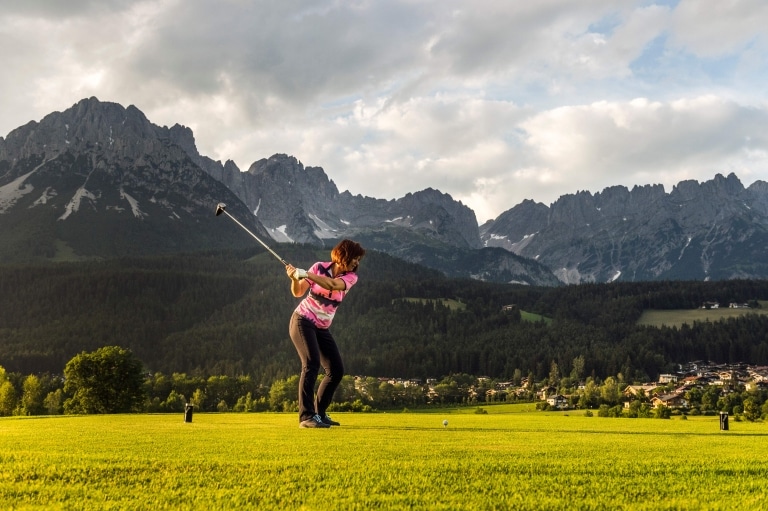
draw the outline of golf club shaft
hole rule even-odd
[[[234,217],[228,213],[225,209],[220,210],[247,232],[258,242],[276,258],[285,266],[289,264],[283,259],[267,245],[247,228]]]

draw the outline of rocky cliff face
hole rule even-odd
[[[138,109],[91,99],[81,101],[68,110],[50,114],[39,122],[31,122],[13,131],[4,139],[0,138],[0,228],[5,238],[0,251],[0,260],[69,259],[143,255],[217,248],[250,243],[250,238],[213,215],[218,201],[230,202],[234,211],[244,216],[249,227],[266,236],[264,228],[248,216],[246,209],[226,186],[212,178],[190,159],[187,151],[173,141],[176,129],[161,128],[150,123]]]
[[[732,174],[726,177],[719,175],[707,182],[683,181],[667,194],[661,185],[636,187],[631,190],[620,186],[608,188],[594,195],[584,192],[564,196],[549,207],[527,202],[515,207],[481,228],[481,237],[487,246],[500,246],[517,254],[536,259],[551,268],[561,281],[569,283],[623,280],[765,278],[768,273],[768,264],[764,255],[768,249],[768,217],[766,213],[767,185],[759,181],[746,190],[736,176]]]
[[[426,237],[461,248],[481,248],[479,233],[474,212],[448,195],[432,189],[411,193],[399,199],[390,201],[358,195],[354,196],[348,192],[341,193],[321,167],[306,167],[294,157],[279,154],[253,163],[246,173],[242,173],[233,165],[229,167],[204,168],[223,182],[243,201],[269,230],[274,240],[319,244],[323,244],[323,240],[357,236],[362,232],[370,230],[383,230],[392,226],[400,226],[420,233]]]
[[[594,194],[584,191],[564,196],[550,206],[526,200],[479,228],[473,211],[448,195],[430,188],[391,201],[341,192],[321,167],[307,167],[290,155],[277,155],[254,162],[244,173],[230,160],[222,164],[198,153],[191,129],[176,124],[170,128],[153,125],[140,110],[90,98],[12,131],[0,144],[0,261],[50,260],[144,255],[253,245],[253,240],[230,221],[213,216],[218,201],[261,238],[282,242],[298,242],[328,247],[343,237],[359,239],[368,247],[460,277],[540,285],[621,280],[768,278],[768,183],[757,181],[746,190],[735,175],[719,176],[708,182],[683,181],[667,193],[661,185],[609,188]]]
[[[320,167],[306,167],[295,158],[281,154],[257,161],[244,173],[231,160],[222,164],[198,153],[192,131],[184,126],[160,127],[151,123],[138,109],[92,99],[84,99],[66,111],[54,113],[12,131],[5,139],[0,138],[0,230],[3,234],[0,261],[58,260],[156,254],[254,245],[251,238],[230,221],[213,216],[217,202],[227,203],[227,210],[263,239],[329,246],[345,236],[371,242],[367,246],[439,269],[449,275],[549,285],[558,284],[553,275],[543,266],[507,252],[484,254],[482,267],[466,263],[477,259],[475,252],[481,248],[475,213],[449,196],[431,188],[390,201],[341,193]]]

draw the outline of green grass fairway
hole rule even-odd
[[[414,298],[408,297],[402,299],[408,302],[421,304],[430,303],[438,303],[448,308],[453,311],[462,310],[466,310],[466,304],[465,304],[454,299],[444,298],[431,299],[423,298]]]
[[[727,307],[715,309],[689,309],[667,310],[644,310],[637,324],[658,327],[664,326],[673,327],[679,327],[684,324],[693,325],[694,322],[704,322],[708,321],[713,322],[729,318],[736,318],[748,314],[768,314],[768,302],[761,301],[762,308],[752,309],[732,309]]]
[[[768,498],[768,424],[730,421],[731,431],[720,431],[718,417],[663,420],[584,417],[582,411],[566,414],[523,411],[531,408],[484,406],[488,414],[474,414],[475,408],[426,413],[333,414],[344,425],[326,430],[299,430],[295,414],[195,414],[192,423],[183,423],[183,415],[129,415],[0,419],[0,500],[4,509],[111,509],[154,510],[161,509],[358,510],[381,509],[439,510],[569,509],[586,510],[667,510],[764,509]]]
[[[542,321],[547,324],[551,324],[552,320],[551,318],[547,317],[537,314],[524,311],[521,310],[521,319],[525,321],[534,322]]]

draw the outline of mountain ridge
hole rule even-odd
[[[412,192],[389,201],[340,191],[322,167],[306,166],[294,156],[279,154],[257,160],[242,172],[232,160],[220,162],[198,153],[192,129],[178,124],[169,127],[153,125],[137,107],[104,102],[92,97],[15,129],[0,141],[0,232],[4,233],[0,262],[26,257],[58,260],[166,253],[241,246],[251,241],[233,226],[212,218],[216,203],[226,202],[230,211],[258,235],[278,243],[302,243],[328,248],[344,236],[361,240],[371,248],[456,276],[499,282],[550,285],[621,280],[768,278],[768,265],[762,256],[768,248],[768,183],[757,181],[745,189],[734,173],[700,183],[693,180],[680,181],[668,194],[662,185],[611,186],[595,193],[584,191],[564,195],[548,206],[527,199],[480,226],[472,209],[435,188]]]
[[[768,247],[768,217],[766,207],[768,186],[759,180],[745,189],[737,176],[732,173],[727,176],[718,174],[711,180],[700,183],[693,180],[681,181],[668,194],[662,185],[635,186],[631,190],[623,186],[609,187],[598,193],[582,192],[562,196],[550,206],[526,201],[481,226],[481,237],[486,246],[499,246],[523,256],[535,258],[554,270],[559,279],[565,283],[606,282],[629,275],[629,280],[650,280],[680,278],[697,280],[743,278],[766,278],[766,266],[763,255]]]
[[[267,237],[264,227],[248,218],[247,211],[224,185],[212,179],[193,162],[182,148],[171,141],[169,130],[152,125],[137,108],[102,102],[89,97],[67,110],[46,115],[39,123],[34,121],[14,130],[5,138],[0,138],[0,231],[5,235],[0,250],[0,261],[89,259],[134,255],[152,255],[240,245],[245,246],[247,240],[235,237],[236,227],[223,225],[213,217],[217,201],[232,202],[232,212],[243,216],[248,227]]]

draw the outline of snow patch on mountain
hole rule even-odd
[[[128,201],[131,207],[133,215],[137,218],[142,219],[145,215],[139,207],[137,200],[124,191],[122,187],[119,189],[120,197]]]
[[[19,177],[13,181],[5,185],[0,187],[0,215],[8,210],[21,198],[25,195],[33,191],[34,187],[30,184],[25,182],[30,176],[54,158],[46,159],[29,172]]]
[[[25,180],[38,169],[34,169],[28,173],[19,177],[10,183],[1,187],[0,188],[0,214],[11,208],[20,198],[29,193],[34,189],[32,185],[25,183]]]
[[[316,215],[314,214],[309,214],[309,218],[314,222],[314,224],[319,228],[314,230],[314,234],[319,238],[324,239],[334,238],[338,236],[336,228],[334,229]]]
[[[46,188],[38,199],[33,203],[32,207],[39,205],[43,205],[47,204],[48,200],[49,200],[58,195],[56,191],[51,187],[46,187]]]
[[[577,268],[569,268],[563,267],[554,271],[553,272],[558,279],[562,282],[566,284],[576,284],[581,283],[584,276],[582,276]]]
[[[292,243],[295,241],[286,234],[287,225],[281,225],[280,227],[268,229],[268,231],[273,240],[280,242],[288,242]]]
[[[83,187],[80,187],[76,192],[65,208],[65,212],[57,220],[65,220],[73,213],[79,211],[80,206],[83,199],[88,199],[92,201],[96,201],[96,196]]]

